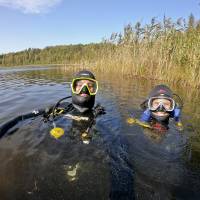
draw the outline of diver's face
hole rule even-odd
[[[152,107],[156,109],[156,107],[157,109],[159,105],[163,105],[166,110],[172,109],[171,108],[172,104],[171,106],[171,101],[167,99],[161,99],[157,98],[159,99],[154,99],[152,102]]]
[[[94,82],[93,82],[89,80],[82,80],[84,79],[77,81],[76,84],[75,90],[78,94],[79,92],[79,95],[85,97],[90,95],[86,88],[87,88],[87,86],[91,93],[94,93],[95,91],[95,87]]]
[[[167,110],[171,108],[171,101],[167,99],[154,99],[152,102],[152,108],[156,108],[155,109],[159,107],[160,105],[164,105],[162,106]],[[154,112],[154,115],[162,117],[169,116],[169,113],[163,110],[164,111],[159,111],[161,110]]]

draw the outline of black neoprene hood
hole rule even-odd
[[[168,97],[172,98],[173,96],[173,94],[170,88],[167,86],[163,84],[159,85],[158,85],[153,88],[149,95],[149,98],[154,97],[161,96]]]
[[[76,94],[72,93],[72,103],[76,109],[77,108],[80,112],[84,112],[91,109],[92,109],[95,103],[95,95],[89,95],[85,97],[81,96],[78,94]],[[76,74],[75,74],[74,78],[81,78],[85,77],[86,78],[90,78],[95,79],[95,77],[93,73],[87,70],[83,70],[81,71],[80,71]]]
[[[74,78],[78,78],[82,77],[95,79],[95,77],[93,73],[87,70],[83,70],[81,71],[80,71],[76,74],[75,74]]]

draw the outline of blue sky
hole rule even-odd
[[[165,15],[174,19],[181,17],[187,18],[192,12],[196,18],[200,19],[200,7],[198,4],[198,0],[168,0],[164,1],[158,0],[142,0],[138,1],[130,0],[103,0],[99,1],[91,0],[0,0],[0,53],[4,53],[22,50],[30,47],[33,48],[42,48],[46,46],[65,44],[70,44],[100,42],[103,37],[109,37],[112,32],[119,32],[123,30],[124,25],[130,23],[134,24],[135,22],[140,21],[143,23],[148,23],[152,17],[156,17],[161,18]]]

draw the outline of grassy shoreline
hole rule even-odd
[[[121,33],[113,33],[109,39],[104,39],[101,43],[84,45],[67,45],[51,47],[47,47],[43,50],[39,49],[30,49],[20,52],[0,55],[0,65],[10,66],[12,65],[25,66],[56,65],[71,66],[69,65],[77,66],[81,68],[89,68],[97,70],[103,73],[112,73],[120,75],[133,77],[135,76],[144,77],[148,79],[168,81],[185,86],[189,85],[196,88],[200,88],[200,21],[195,20],[192,14],[187,21],[181,18],[174,22],[169,18],[164,17],[163,21],[159,22],[154,17],[148,25],[141,25],[139,22],[134,25],[128,24]]]

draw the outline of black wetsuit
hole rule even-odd
[[[91,131],[90,130],[95,122],[96,117],[101,114],[103,114],[104,111],[100,110],[98,110],[99,106],[93,109],[90,109],[82,113],[77,109],[70,103],[63,103],[57,108],[55,113],[53,117],[53,121],[55,124],[57,126],[67,130],[68,128],[68,133],[67,137],[70,137],[71,139],[80,140],[82,136],[83,133],[88,133],[87,138],[92,137],[90,134]],[[50,122],[52,122],[52,116],[50,116]],[[58,111],[58,113],[62,112],[61,114],[57,114]],[[51,114],[49,115],[52,115],[52,113],[50,112]],[[52,112],[52,109],[50,109],[51,110]]]
[[[79,112],[72,104],[73,103],[66,102],[61,104],[55,108],[55,106],[51,106],[45,109],[43,109],[35,110],[30,113],[24,114],[16,117],[1,125],[0,128],[0,137],[4,136],[7,132],[20,122],[24,120],[37,117],[42,115],[44,119],[44,123],[45,122],[51,121],[50,122],[57,120],[62,116],[69,118],[73,119],[73,123],[74,123],[82,129],[87,128],[92,125],[94,118],[98,115],[103,113],[104,112],[102,107],[98,106],[94,109],[90,109],[83,113]],[[69,114],[66,116],[64,115]]]

